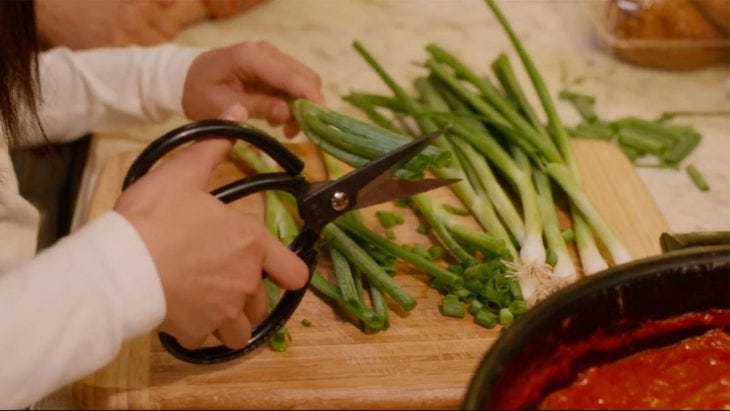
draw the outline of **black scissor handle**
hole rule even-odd
[[[226,137],[239,139],[250,143],[260,148],[281,165],[285,172],[261,174],[247,177],[214,190],[210,193],[223,202],[227,203],[256,192],[271,190],[284,190],[297,197],[299,193],[307,184],[303,177],[298,175],[304,167],[301,160],[268,134],[258,129],[223,120],[205,120],[183,126],[169,132],[155,140],[141,153],[130,167],[123,184],[123,190],[149,171],[155,163],[172,150],[188,142],[209,138]],[[190,363],[207,364],[229,361],[253,351],[273,336],[292,315],[306,292],[307,285],[297,290],[284,292],[276,306],[263,321],[252,329],[252,336],[245,347],[235,350],[221,345],[191,350],[181,346],[175,338],[164,332],[158,333],[161,344],[170,354],[179,359]],[[305,228],[288,246],[308,265],[311,278],[317,255],[314,246],[320,235]]]
[[[224,137],[233,138],[247,142],[261,149],[280,165],[286,173],[297,175],[303,170],[304,164],[298,157],[275,139],[263,131],[250,126],[244,126],[234,122],[223,120],[204,120],[184,125],[173,130],[156,139],[146,147],[131,166],[123,183],[123,188],[125,188],[149,171],[154,164],[172,150],[186,143],[207,138],[217,138]]]

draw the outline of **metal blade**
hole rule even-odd
[[[372,192],[362,192],[358,193],[358,197],[353,209],[365,208],[374,205],[401,198],[406,198],[421,193],[429,191],[458,182],[461,179],[446,179],[434,178],[424,179],[417,181],[411,181],[395,178],[388,181],[383,182],[378,186],[377,190],[372,190]]]
[[[393,178],[394,172],[412,157],[428,146],[431,141],[443,133],[445,129],[440,129],[399,147],[389,153],[354,170],[342,177],[333,181],[310,184],[304,195],[299,197],[298,205],[300,215],[309,229],[317,232],[340,215],[350,210],[380,203],[402,197],[406,197],[452,183],[456,180],[448,180],[428,179],[412,182]]]
[[[397,169],[399,168],[412,157],[419,153],[424,149],[437,137],[444,133],[445,129],[440,129],[400,146],[384,156],[374,160],[354,170],[333,182],[333,186],[346,187],[350,191],[354,190],[355,192],[366,191],[368,186],[373,187],[377,187],[384,181],[390,180]]]

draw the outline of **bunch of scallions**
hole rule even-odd
[[[567,243],[575,242],[583,273],[590,274],[609,266],[598,246],[602,245],[615,265],[631,260],[629,254],[593,206],[581,188],[577,165],[567,134],[539,72],[497,5],[491,0],[485,1],[507,33],[529,76],[549,122],[543,125],[518,81],[506,54],[500,54],[491,65],[495,81],[476,73],[446,49],[434,44],[426,45],[430,58],[424,63],[425,75],[414,80],[415,96],[404,91],[359,41],[353,46],[393,93],[389,96],[362,92],[352,92],[343,99],[363,111],[367,121],[344,115],[304,99],[293,101],[292,108],[303,133],[322,153],[330,179],[341,175],[341,162],[355,168],[384,155],[418,135],[445,128],[445,134],[399,169],[397,177],[416,180],[428,172],[440,178],[453,178],[461,180],[449,186],[462,205],[444,204],[425,192],[396,203],[411,208],[423,223],[417,230],[437,242],[431,249],[397,243],[397,239],[367,227],[358,212],[351,212],[324,227],[320,253],[330,255],[334,277],[315,272],[310,287],[350,315],[363,330],[377,331],[388,329],[389,300],[408,312],[416,306],[416,300],[400,287],[394,274],[394,261],[401,260],[429,275],[432,286],[443,294],[441,310],[445,316],[464,317],[467,310],[477,323],[488,328],[507,325],[538,301],[579,277]],[[292,197],[282,193],[266,193],[267,226],[286,244],[299,232]],[[234,148],[233,157],[259,172],[275,171],[273,167],[241,142]],[[572,229],[560,228],[555,197],[568,198]],[[469,213],[480,226],[467,225],[456,214]],[[385,229],[400,222],[392,214],[388,223],[381,219]],[[272,291],[270,303],[275,303],[277,293]],[[287,341],[284,333],[277,341]]]
[[[450,162],[433,163],[428,171],[439,177],[462,179],[450,187],[484,231],[475,230],[458,223],[424,193],[410,199],[413,207],[433,230],[447,251],[465,268],[484,263],[475,256],[473,239],[500,241],[509,255],[502,259],[519,282],[523,299],[531,305],[577,278],[578,271],[572,260],[566,240],[566,231],[561,229],[554,201],[555,194],[567,195],[572,223],[572,234],[584,274],[594,273],[608,267],[608,257],[615,265],[629,261],[630,255],[597,211],[582,189],[576,159],[569,141],[568,133],[558,114],[550,94],[536,66],[500,9],[492,0],[485,1],[509,37],[530,79],[548,121],[545,125],[529,102],[506,54],[499,54],[491,66],[495,81],[472,70],[454,55],[436,44],[427,45],[428,59],[423,65],[427,72],[414,80],[415,95],[411,95],[389,75],[362,43],[354,42],[354,48],[393,92],[390,96],[355,91],[343,98],[363,111],[374,125],[390,132],[392,140],[426,133],[445,127],[447,132],[435,142],[435,146],[450,155]],[[299,100],[292,106],[307,137],[323,151],[355,167],[388,151],[388,144],[373,141],[373,137],[344,131],[342,116],[310,102]],[[607,250],[607,258],[600,251],[599,244]],[[485,252],[480,257],[493,257],[493,253]]]

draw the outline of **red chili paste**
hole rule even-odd
[[[580,373],[571,385],[550,394],[539,404],[539,409],[730,409],[730,334],[719,328],[668,346],[642,351],[609,364],[592,367]]]

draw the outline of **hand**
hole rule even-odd
[[[165,13],[172,1],[128,0],[35,0],[38,31],[42,37],[53,45],[65,45],[72,49],[82,49],[96,47],[132,45],[152,45],[168,41],[174,38],[180,30],[182,22],[177,21],[173,16]]]
[[[187,117],[194,120],[210,118],[237,103],[242,105],[250,116],[265,119],[272,125],[284,125],[285,136],[291,137],[297,134],[299,130],[294,117],[289,108],[289,100],[296,98],[306,98],[324,105],[324,98],[321,92],[321,79],[313,70],[265,42],[245,42],[230,47],[217,49],[202,53],[192,63],[186,78],[183,94],[183,108]]]
[[[199,347],[211,333],[215,333],[222,343],[233,349],[242,348],[250,338],[252,325],[261,321],[267,312],[266,299],[262,281],[262,270],[266,271],[273,282],[283,289],[297,289],[305,286],[308,276],[306,264],[268,232],[261,221],[226,206],[207,192],[206,187],[213,169],[228,155],[233,143],[226,139],[215,139],[195,143],[171,155],[156,167],[125,190],[113,208],[128,219],[141,235],[152,256],[161,280],[166,300],[167,312],[160,329],[174,336],[182,346],[191,349]],[[239,121],[246,115],[242,106],[234,106],[224,118]]]

